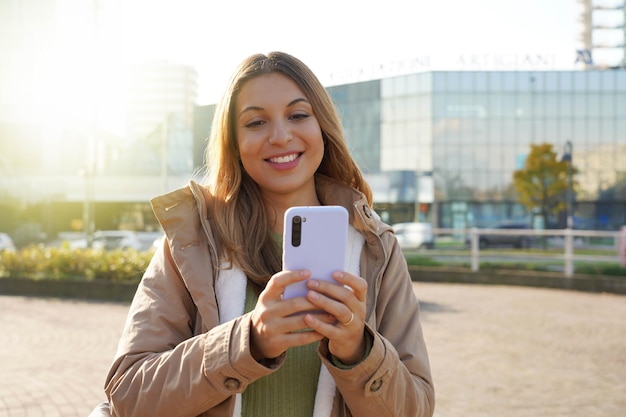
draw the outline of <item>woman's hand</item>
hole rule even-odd
[[[315,331],[301,331],[309,327],[305,320],[305,314],[299,314],[319,308],[304,297],[298,297],[286,300],[281,299],[285,287],[289,284],[305,280],[310,277],[310,272],[305,270],[299,271],[281,271],[273,276],[259,296],[257,303],[251,317],[251,338],[250,342],[251,354],[256,360],[276,358],[289,348],[295,346],[305,345],[323,339],[323,335]],[[316,322],[329,323],[333,322],[335,318],[322,313],[320,314],[306,314],[316,318]]]
[[[309,291],[306,298],[316,309],[325,311],[335,319],[331,322],[322,319],[319,315],[307,314],[304,319],[305,323],[317,333],[329,339],[329,349],[331,354],[346,364],[352,364],[361,360],[365,353],[365,339],[364,326],[366,307],[367,282],[362,278],[346,272],[334,272],[333,277],[340,285],[320,280],[310,279],[307,284]]]

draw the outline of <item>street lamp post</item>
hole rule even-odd
[[[93,212],[93,190],[94,186],[93,182],[94,178],[93,174],[90,168],[87,167],[80,170],[79,175],[84,178],[85,183],[83,209],[83,232],[85,236],[86,247],[90,248],[92,246],[93,234],[92,226],[93,218],[92,214]]]
[[[572,168],[572,156],[573,146],[571,141],[567,141],[565,145],[562,160],[567,162],[568,171],[567,172],[567,194],[566,199],[567,221],[567,228],[565,236],[565,273],[566,277],[571,278],[574,272],[573,251],[573,236],[572,232],[573,226],[573,201]]]
[[[572,173],[572,156],[573,146],[571,141],[567,141],[565,145],[564,152],[562,160],[567,162],[567,191],[566,202],[567,224],[568,229],[573,229],[573,196]]]

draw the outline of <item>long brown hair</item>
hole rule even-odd
[[[207,183],[213,196],[214,222],[223,256],[242,269],[251,280],[263,286],[272,275],[281,269],[281,257],[276,244],[271,236],[269,217],[262,200],[258,186],[247,174],[238,158],[235,119],[235,109],[237,96],[246,82],[261,75],[278,72],[286,76],[295,82],[310,102],[314,113],[320,125],[324,142],[324,156],[316,172],[338,180],[364,193],[370,205],[372,204],[372,193],[350,153],[346,143],[340,118],[329,94],[311,70],[297,58],[283,52],[272,52],[266,55],[256,54],[244,60],[236,70],[217,108],[207,149],[206,161],[208,170]]]

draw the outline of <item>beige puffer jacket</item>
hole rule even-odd
[[[210,197],[204,187],[192,182],[189,186],[152,200],[154,211],[166,234],[166,243],[155,254],[137,290],[105,387],[113,416],[188,417],[200,416],[232,417],[235,409],[235,395],[244,391],[248,384],[275,371],[260,364],[252,358],[249,348],[250,313],[221,324],[215,285],[218,260],[209,218],[216,214],[207,212],[207,201]],[[391,230],[369,208],[363,195],[355,190],[325,177],[318,177],[315,182],[322,204],[346,206],[350,214],[350,224],[365,237],[359,264],[362,277],[368,281],[366,328],[373,336],[374,343],[369,356],[355,367],[346,370],[335,367],[329,362],[327,344],[320,342],[318,352],[336,385],[330,417],[430,417],[434,410],[434,390],[420,322],[419,306],[414,294],[404,257]]]

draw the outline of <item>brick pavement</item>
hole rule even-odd
[[[626,296],[519,287],[438,284],[416,284],[424,313],[422,320],[434,377],[437,401],[435,416],[440,417],[597,417],[626,416]]]
[[[436,417],[502,417],[550,416],[585,417],[626,415],[626,296],[518,287],[417,283],[415,287],[423,309],[423,324],[437,391]],[[0,296],[0,417],[58,417],[86,417],[95,404],[103,399],[102,385],[123,325],[128,306],[121,304]]]
[[[87,417],[93,407],[105,398],[102,388],[108,367],[112,360],[129,305],[108,303],[95,303],[52,299],[0,296],[0,417],[71,417],[76,416]]]

